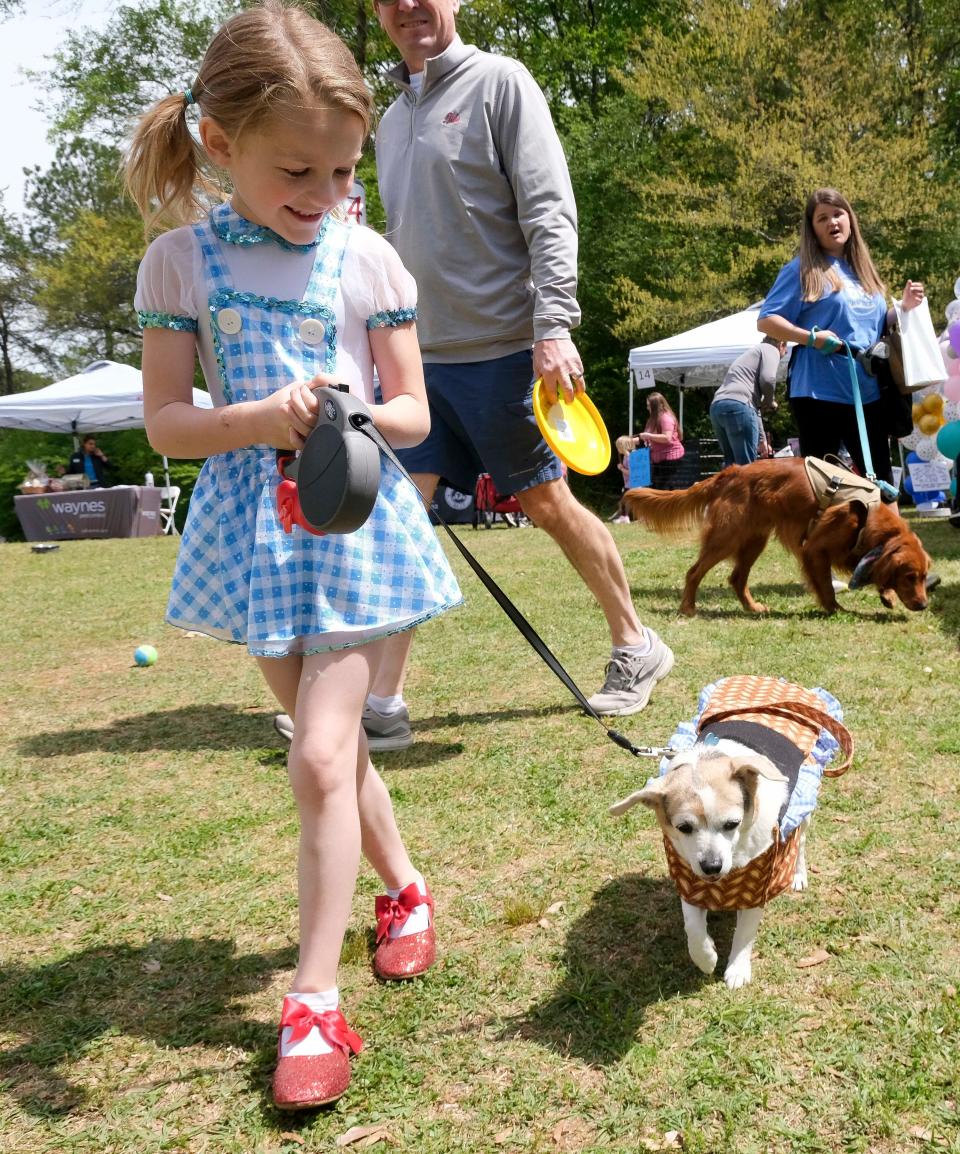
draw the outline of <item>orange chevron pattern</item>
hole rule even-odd
[[[838,741],[846,757],[840,766],[823,772],[829,776],[839,776],[848,769],[852,761],[854,747],[852,738],[846,728],[827,713],[820,698],[810,690],[775,678],[738,675],[723,679],[716,687],[699,722],[699,731],[703,730],[709,723],[733,718],[767,725],[789,739],[808,756],[814,748],[821,728],[827,729]]]
[[[792,885],[799,850],[801,829],[797,828],[785,841],[780,841],[779,830],[775,831],[774,842],[765,852],[745,865],[716,880],[709,880],[696,875],[678,853],[669,839],[665,835],[664,844],[669,871],[681,898],[689,904],[712,911],[749,909],[761,907]]]

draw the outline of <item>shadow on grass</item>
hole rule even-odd
[[[755,599],[764,604],[771,597],[797,597],[797,610],[768,609],[764,614],[751,614],[742,608],[729,586],[702,586],[698,594],[696,617],[708,620],[797,620],[808,619],[814,621],[826,620],[830,616],[823,611],[802,584],[750,583],[750,590]],[[862,597],[863,593],[851,594],[840,592],[838,616],[846,616],[865,622],[881,624],[901,622],[914,615],[898,603],[892,611],[882,606],[877,593],[873,590],[875,609],[853,607],[850,603],[853,596]],[[664,587],[630,585],[632,595],[649,603],[652,610],[665,616],[678,615],[682,586],[678,586],[675,600],[663,602]]]
[[[27,1039],[0,1052],[0,1089],[17,1099],[23,1109],[36,1117],[54,1118],[70,1114],[84,1106],[85,1092],[62,1075],[60,1064],[75,1062],[110,1035],[146,1038],[161,1047],[173,1049],[201,1044],[219,1048],[234,1047],[253,1052],[252,1060],[244,1062],[246,1078],[271,1109],[269,1080],[276,1058],[276,1024],[246,1020],[232,1007],[235,1000],[263,988],[275,971],[295,968],[297,951],[294,946],[262,953],[237,955],[232,940],[216,938],[161,938],[142,946],[112,945],[85,950],[56,962],[32,968],[11,966],[0,970],[0,999],[6,1032]],[[132,1083],[128,1092],[151,1091],[158,1083]],[[208,1076],[212,1069],[204,1067],[181,1078]]]
[[[272,726],[272,714],[251,714],[231,705],[192,705],[166,711],[147,712],[120,718],[100,728],[79,728],[37,733],[18,742],[17,749],[24,756],[45,757],[77,754],[93,750],[132,752],[155,750],[192,750],[196,749],[227,750],[243,748],[266,748],[281,741]]]
[[[247,748],[267,750],[264,760],[285,759],[288,746],[272,729],[273,714],[250,714],[230,705],[213,704],[137,714],[122,718],[100,728],[78,728],[34,734],[17,742],[17,750],[22,756],[43,757],[69,756],[91,751],[130,753],[157,750],[233,750]],[[415,744],[406,751],[375,755],[377,760],[384,757],[406,766],[427,765],[462,754],[462,742],[423,741],[418,739],[419,734],[464,724],[464,714],[451,713],[414,720]],[[508,708],[471,713],[467,719],[471,725],[531,718],[540,718],[577,709],[576,703],[525,709]],[[275,752],[268,749],[272,745],[279,745]]]
[[[420,732],[449,727],[461,727],[466,724],[483,726],[491,723],[530,719],[539,719],[571,712],[581,712],[580,707],[565,688],[558,684],[558,694],[560,698],[556,704],[535,707],[491,709],[486,711],[454,712],[421,718],[415,716],[412,721],[415,737]]]
[[[596,1067],[618,1062],[636,1043],[649,1006],[668,999],[687,996],[717,978],[704,976],[689,959],[677,892],[669,878],[632,874],[613,879],[594,894],[591,909],[568,930],[563,960],[566,976],[551,995],[505,1027],[502,1038],[527,1038],[566,1057],[573,1057]],[[733,936],[733,915],[712,915],[710,926],[721,960],[717,967],[720,974]]]
[[[956,639],[960,638],[960,586],[943,584],[931,593],[929,609],[937,620],[938,626],[945,635],[950,636]]]

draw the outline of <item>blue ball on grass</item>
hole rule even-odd
[[[134,660],[137,666],[145,667],[154,665],[158,659],[158,652],[154,646],[150,645],[141,645],[134,651]]]

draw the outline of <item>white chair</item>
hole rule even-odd
[[[162,534],[177,534],[174,516],[180,493],[180,486],[170,486],[160,488],[160,507],[159,511],[160,521],[160,530]]]

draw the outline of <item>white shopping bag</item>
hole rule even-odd
[[[894,303],[901,333],[902,356],[906,391],[912,392],[944,382],[948,376],[930,315],[928,302],[925,297],[919,305],[908,311],[904,310],[900,301]]]

